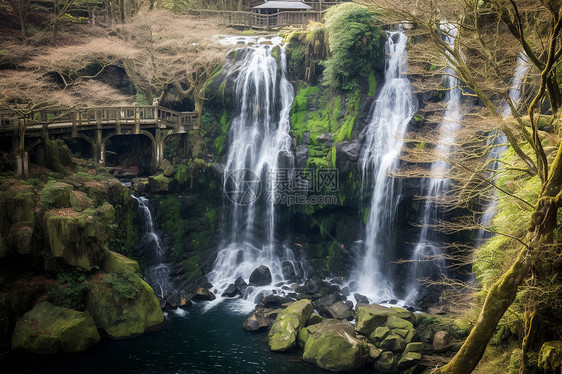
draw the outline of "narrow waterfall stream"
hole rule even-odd
[[[147,282],[154,290],[157,296],[164,298],[169,291],[173,290],[173,286],[170,281],[170,271],[168,267],[164,262],[165,252],[165,247],[160,237],[156,232],[154,219],[149,204],[149,200],[145,197],[141,196],[139,197],[132,195],[133,199],[137,200],[138,206],[138,214],[143,223],[142,228],[142,235],[140,242],[144,248],[145,270],[145,277]]]
[[[518,58],[514,74],[509,92],[509,96],[516,108],[519,103],[521,98],[522,85],[530,66],[525,54],[521,53]],[[507,148],[507,138],[499,129],[496,134],[488,138],[488,145],[493,145],[487,156],[488,169],[492,171],[497,170],[499,166],[497,160]],[[484,226],[477,232],[476,242],[478,246],[485,239],[491,236],[484,228],[489,225],[495,214],[497,206],[497,198],[495,193],[493,193],[485,205],[485,210],[479,222]],[[508,117],[513,113],[507,102],[503,102],[501,113],[504,119]]]
[[[423,180],[420,195],[425,197],[421,221],[422,225],[419,240],[415,246],[411,257],[412,261],[411,274],[412,281],[406,298],[406,302],[414,302],[418,294],[419,288],[419,280],[422,278],[435,277],[446,271],[439,235],[432,227],[440,216],[441,210],[438,201],[449,188],[451,180],[447,176],[450,164],[446,161],[452,152],[457,133],[461,126],[460,122],[461,118],[460,108],[461,96],[461,91],[458,86],[459,82],[451,68],[447,67],[445,71],[446,89],[445,98],[446,106],[442,121],[439,125],[437,131],[437,143],[433,151],[437,160],[431,164],[430,177]],[[441,27],[444,33],[444,39],[452,48],[457,31],[455,27],[450,24],[442,24]]]
[[[390,239],[396,217],[396,209],[399,197],[399,182],[389,174],[396,166],[403,142],[403,136],[409,122],[417,110],[417,102],[412,90],[411,82],[404,76],[407,69],[406,36],[403,31],[391,31],[387,33],[385,83],[377,99],[372,106],[370,120],[366,133],[366,139],[361,151],[360,164],[362,176],[361,194],[371,194],[369,212],[363,248],[358,253],[355,270],[351,278],[356,284],[356,291],[378,302],[394,298],[393,282],[388,271],[390,267],[386,264],[393,260],[388,256]]]
[[[237,60],[230,66],[232,74],[238,74],[235,80],[235,97],[239,114],[233,119],[229,132],[228,154],[223,177],[224,205],[223,224],[225,228],[222,243],[214,265],[214,269],[207,277],[214,286],[216,293],[220,295],[231,284],[241,277],[247,282],[253,270],[261,266],[267,266],[271,274],[271,285],[248,285],[244,297],[252,302],[260,291],[272,290],[273,285],[304,278],[304,268],[296,259],[291,249],[276,238],[277,213],[274,198],[277,187],[275,175],[280,172],[290,176],[294,163],[291,147],[289,114],[294,97],[293,87],[286,78],[286,52],[280,38],[275,38],[269,42],[274,45],[260,44],[239,50]],[[273,54],[273,48],[280,48],[279,64]]]

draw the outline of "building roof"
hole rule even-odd
[[[307,10],[311,10],[312,7],[299,0],[285,0],[281,1],[277,0],[270,0],[260,5],[252,7],[255,9],[286,9]]]

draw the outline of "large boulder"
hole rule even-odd
[[[310,300],[303,299],[295,302],[279,313],[276,320],[271,329],[268,336],[268,343],[271,351],[286,351],[295,347],[297,338],[300,330],[303,328],[311,315],[313,310],[313,306]]]
[[[48,302],[42,302],[34,307],[31,311],[27,312],[17,323],[12,338],[12,348],[22,348],[35,353],[46,354],[54,354],[62,351],[67,353],[83,351],[100,340],[99,334],[92,318],[88,313],[80,312],[66,308],[56,306]]]
[[[260,312],[255,312],[243,322],[243,329],[247,331],[254,332],[260,331],[266,329],[268,325],[265,316]]]
[[[448,332],[444,331],[439,331],[437,332],[436,332],[433,338],[433,351],[436,352],[443,352],[447,350],[451,344],[452,338]]]
[[[266,266],[265,265],[261,265],[252,272],[249,279],[249,284],[254,285],[261,286],[271,284],[272,280],[272,277],[270,269]]]
[[[337,319],[342,320],[346,319],[347,320],[353,320],[353,315],[351,311],[346,304],[341,301],[337,301],[331,305],[320,308],[320,314],[325,317]]]
[[[164,320],[163,312],[160,307],[160,303],[156,297],[152,288],[137,275],[132,273],[125,274],[112,274],[93,282],[89,295],[87,306],[87,310],[92,317],[97,327],[103,330],[112,338],[123,338],[135,336],[162,324]]]
[[[72,210],[65,210],[55,209],[48,211],[45,215],[45,221],[48,240],[51,252],[54,257],[60,258],[70,265],[77,266],[90,270],[96,266],[100,265],[105,255],[105,246],[109,238],[112,231],[109,227],[114,222],[115,214],[115,210],[112,205],[105,203],[103,206],[78,213]]]
[[[168,193],[173,191],[177,188],[178,184],[177,180],[171,177],[167,177],[162,174],[159,174],[154,176],[150,176],[148,179],[148,187],[151,192],[156,194],[161,193]]]
[[[392,352],[386,351],[381,354],[375,363],[375,368],[377,372],[385,374],[395,373],[397,372],[396,367],[396,356]]]
[[[388,308],[375,304],[368,305],[364,305],[358,306],[357,311],[357,323],[356,328],[357,332],[363,335],[368,336],[378,327],[383,326],[387,320],[388,316],[396,314],[396,311],[390,308]]]
[[[129,272],[140,273],[140,267],[138,262],[116,252],[107,250],[105,253],[105,256],[102,265],[102,269],[107,273],[127,273]]]
[[[343,321],[326,320],[314,326],[314,333],[308,336],[304,349],[303,360],[307,362],[313,363],[324,369],[334,371],[350,371],[360,369],[364,367],[369,351],[367,345],[356,337],[353,325],[349,322]]]
[[[538,363],[538,367],[542,369],[546,373],[558,373],[562,372],[562,340],[546,342],[542,345],[539,354]]]

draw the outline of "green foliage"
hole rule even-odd
[[[328,35],[328,39],[331,56],[325,61],[324,82],[334,89],[349,91],[356,89],[360,78],[368,78],[372,70],[380,67],[381,62],[384,61],[384,49],[385,35],[376,25],[376,21],[374,17],[365,6],[349,2],[328,8],[325,18],[325,25]]]
[[[127,299],[134,299],[142,287],[141,280],[135,273],[131,272],[124,273],[115,273],[109,274],[104,277],[104,281],[112,286],[113,290],[120,296]]]
[[[180,185],[184,185],[188,182],[189,178],[189,173],[188,166],[185,164],[180,164],[176,165],[176,171],[174,177],[178,182]]]
[[[140,92],[137,92],[135,95],[135,101],[141,105],[150,105],[147,100],[144,94]]]
[[[88,292],[91,286],[86,281],[87,277],[87,273],[81,268],[76,267],[71,269],[58,267],[60,272],[56,275],[58,283],[60,284],[49,287],[47,294],[47,300],[53,304],[56,305],[72,309],[82,311],[84,310],[87,302]]]
[[[164,156],[166,159],[171,160],[175,157],[177,156],[179,147],[180,145],[181,138],[176,136],[171,139],[164,147]]]
[[[49,210],[55,205],[56,199],[55,193],[53,188],[55,183],[56,183],[56,180],[49,180],[43,189],[40,202],[40,206],[42,210]]]
[[[55,305],[81,311],[85,310],[90,285],[86,283],[72,283],[65,286],[61,285],[51,286],[48,291],[46,300]]]

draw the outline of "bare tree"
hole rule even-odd
[[[521,285],[525,281],[532,286],[553,275],[554,268],[560,264],[559,259],[549,266],[547,258],[560,258],[560,247],[554,241],[557,224],[557,212],[562,200],[562,144],[555,134],[545,134],[539,130],[539,121],[548,121],[557,130],[560,119],[560,87],[556,79],[556,68],[562,61],[562,9],[559,0],[489,0],[443,1],[375,0],[370,2],[389,23],[410,22],[416,26],[412,32],[415,38],[410,55],[421,67],[415,73],[434,77],[436,72],[446,74],[444,67],[449,66],[462,83],[461,88],[465,97],[478,99],[484,110],[473,110],[465,120],[488,125],[488,130],[500,129],[507,137],[510,145],[522,161],[517,167],[528,174],[540,176],[541,188],[536,200],[523,202],[532,212],[527,232],[513,238],[513,244],[519,247],[511,265],[489,289],[478,319],[469,336],[451,362],[436,371],[440,373],[470,373],[478,363],[499,321],[514,300]],[[468,153],[451,170],[458,183],[456,204],[466,203],[484,187],[495,186],[483,163],[476,167],[465,160],[483,160],[468,147],[471,142],[465,142],[460,149]],[[519,110],[509,95],[510,72],[520,51],[524,51],[530,61],[538,82],[537,88]],[[539,310],[530,303],[525,318],[525,337],[523,341],[523,353],[539,342],[541,338],[537,331]],[[457,32],[453,46],[448,44],[442,38],[444,32],[440,26],[444,22],[452,23]],[[511,109],[512,117],[506,121],[501,118],[500,102],[506,102]],[[545,151],[544,139],[555,137],[556,148],[550,154]],[[521,372],[525,373],[533,369],[524,356]],[[523,148],[528,147],[532,150],[529,155]]]

